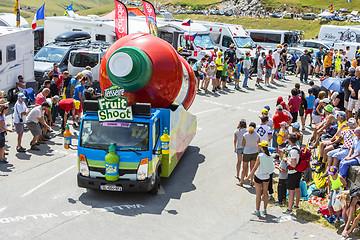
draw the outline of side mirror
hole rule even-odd
[[[154,149],[153,152],[154,155],[161,155],[161,150]]]

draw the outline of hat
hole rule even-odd
[[[355,73],[356,69],[355,67],[350,67],[349,69],[349,73]]]
[[[354,118],[349,118],[347,122],[352,124],[356,124],[356,119]]]
[[[258,145],[264,147],[268,147],[268,142],[265,140],[261,141]]]
[[[338,171],[337,167],[333,166],[331,166],[328,171],[328,174],[331,175],[335,175]]]
[[[220,55],[224,53],[220,51],[219,50],[217,54]]]
[[[310,47],[309,52],[314,52],[314,50],[315,49],[311,48]]]
[[[230,48],[234,48],[236,46],[233,44],[234,43],[230,44]]]
[[[80,101],[76,100],[74,100],[75,105],[75,109],[79,110],[78,109],[80,108]]]
[[[282,109],[287,109],[286,103],[284,101],[279,104],[284,108]]]
[[[80,72],[76,75],[82,77],[84,76],[82,72]]]
[[[283,100],[283,99],[280,95],[277,99],[278,102],[282,102]]]
[[[282,51],[282,49],[281,48],[277,48],[277,51]]]
[[[212,61],[210,64],[210,66],[215,66],[215,63]]]
[[[257,49],[263,49],[263,47],[261,46],[257,46]]]
[[[333,112],[333,106],[329,104],[325,106],[324,109],[325,110],[331,113]]]
[[[291,123],[291,126],[297,129],[300,129],[300,124],[297,122],[293,123]]]
[[[183,49],[183,47],[178,47],[178,51],[184,50]]]
[[[22,93],[20,93],[16,96],[18,96],[18,98],[26,99],[26,96]]]
[[[280,123],[280,126],[285,126],[286,128],[287,124],[287,123],[283,121],[283,122]]]
[[[347,114],[343,111],[338,111],[336,114],[336,116],[345,117],[346,115]]]
[[[283,110],[283,107],[280,105],[279,104],[276,108],[276,110]]]
[[[262,113],[268,114],[268,109],[264,109],[266,108],[262,109]]]
[[[216,46],[214,46],[214,50],[217,50],[220,49]]]
[[[56,67],[58,66],[58,63],[53,63],[53,66]]]
[[[282,48],[282,44],[278,44],[277,46],[278,48]]]
[[[268,106],[264,106],[264,109],[268,109],[266,110],[270,111],[270,107]]]
[[[320,103],[324,103],[329,104],[330,102],[331,101],[327,98],[323,98],[325,99],[320,100]]]

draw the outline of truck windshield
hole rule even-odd
[[[35,61],[48,62],[54,63],[58,63],[62,60],[66,53],[67,53],[68,49],[64,48],[46,47],[42,47],[37,53],[34,58]]]
[[[80,52],[72,52],[70,55],[70,63],[75,67],[83,67],[90,66],[91,68],[95,67],[98,63],[98,54],[94,53]]]
[[[149,148],[149,124],[144,123],[130,122],[101,122],[93,120],[84,120],[83,123],[81,133],[80,146],[86,148],[108,150],[111,143],[116,143],[117,150],[124,151],[130,150],[143,151],[147,151]]]
[[[251,38],[252,37],[234,37],[235,42],[238,48],[256,48],[256,44],[255,43]]]
[[[214,44],[210,36],[211,35],[196,35],[194,41],[195,46],[198,47],[208,49],[213,49],[215,45]]]

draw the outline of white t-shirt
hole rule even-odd
[[[14,116],[13,114],[14,119],[14,123],[16,124],[20,123],[20,119],[23,119],[24,121],[24,115],[21,114],[26,111],[27,108],[25,102],[22,102],[18,101],[15,103],[14,110]]]
[[[234,133],[236,135],[237,139],[237,147],[235,148],[239,149],[237,148],[242,148],[243,135],[247,132],[247,129],[245,128],[241,129],[236,129]]]
[[[261,125],[257,127],[255,131],[259,136],[260,138],[260,142],[264,140],[267,140],[265,141],[269,142],[269,139],[272,133],[271,128],[267,125]]]
[[[246,141],[245,147],[243,151],[244,154],[253,154],[258,152],[258,145],[259,135],[255,132],[252,134],[251,134],[247,132],[247,133],[244,134],[244,137]]]
[[[32,122],[37,123],[40,121],[37,119],[42,117],[42,115],[41,106],[36,106],[38,107],[33,108],[29,113],[27,117],[25,122],[27,123]]]
[[[297,158],[296,159],[296,164],[298,164],[300,158],[299,151],[295,149],[291,149],[289,153],[289,157],[288,158],[290,163],[291,159]],[[288,174],[293,174],[297,172],[296,170],[290,170],[289,169]],[[292,147],[295,148],[299,149],[299,148],[297,145],[296,147]]]
[[[258,168],[255,173],[255,176],[261,180],[265,180],[270,178],[270,174],[274,171],[274,165],[272,155],[268,156],[264,153],[260,153],[258,156],[259,158],[260,164]]]
[[[259,72],[260,69],[262,72],[264,65],[264,58],[260,56],[259,55],[257,68]]]
[[[279,65],[280,61],[280,55],[276,50],[272,55],[274,60],[275,66],[276,67]]]
[[[25,81],[21,82],[22,83],[25,87],[25,88],[18,87],[18,90],[21,91],[25,91],[26,90],[26,82]],[[19,81],[15,82],[17,83],[21,83]]]

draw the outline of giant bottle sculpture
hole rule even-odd
[[[128,100],[130,105],[134,102],[151,103],[151,106],[157,108],[166,108],[174,104],[182,104],[186,110],[190,107],[196,95],[196,79],[193,71],[189,64],[180,56],[176,52],[170,44],[163,40],[150,34],[142,33],[137,33],[126,36],[120,39],[110,46],[102,60],[100,70],[100,81],[101,89],[103,90],[113,85],[117,85],[121,87],[125,90],[124,95]]]

